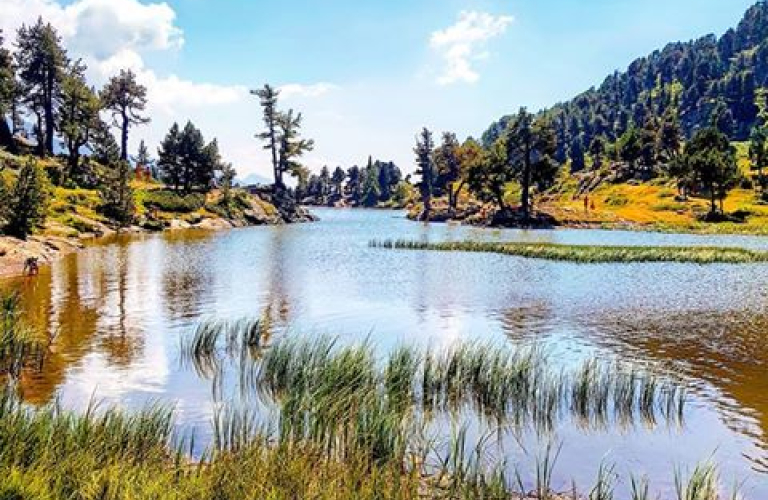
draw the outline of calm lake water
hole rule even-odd
[[[0,282],[0,288],[19,288],[34,325],[56,337],[55,350],[42,374],[24,380],[25,398],[39,405],[59,398],[66,407],[81,409],[93,399],[134,409],[155,400],[175,405],[180,425],[204,439],[216,408],[227,403],[227,395],[215,395],[210,383],[181,361],[180,344],[205,319],[271,318],[277,335],[328,334],[350,341],[369,339],[381,350],[406,342],[446,345],[459,340],[493,340],[514,345],[540,345],[565,366],[591,356],[681,370],[692,390],[691,401],[683,428],[640,424],[630,428],[586,429],[576,424],[563,424],[552,438],[562,445],[554,486],[568,489],[572,478],[580,485],[592,485],[600,462],[616,463],[618,473],[647,474],[656,488],[670,488],[674,466],[688,467],[714,456],[726,484],[744,480],[747,498],[768,499],[768,265],[731,265],[639,264],[579,265],[482,254],[403,252],[368,248],[370,239],[403,238],[436,241],[465,238],[590,244],[719,245],[768,249],[768,239],[755,237],[716,237],[580,230],[536,231],[486,230],[443,225],[426,226],[407,221],[399,211],[317,210],[323,221],[311,225],[251,228],[214,233],[186,231],[121,240],[109,245],[94,245],[59,262],[36,278]],[[508,446],[507,461],[529,471],[543,443],[535,438]]]

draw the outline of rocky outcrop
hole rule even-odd
[[[276,211],[276,216],[284,223],[304,223],[317,221],[318,219],[296,200],[293,195],[289,190],[279,190],[276,192],[270,187],[265,187],[256,193],[252,193],[265,203],[272,206]]]

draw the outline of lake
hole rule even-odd
[[[321,209],[317,224],[276,227],[259,227],[220,232],[184,231],[120,239],[108,244],[96,244],[45,269],[39,277],[1,281],[0,287],[19,289],[32,324],[57,339],[43,373],[24,378],[24,398],[33,405],[59,399],[66,408],[83,409],[92,400],[136,409],[155,401],[175,405],[179,426],[205,441],[215,411],[230,400],[232,391],[214,391],[211,382],[181,360],[180,347],[201,321],[212,319],[268,318],[276,335],[333,335],[345,342],[370,340],[381,351],[405,343],[445,346],[460,340],[490,341],[518,346],[538,345],[565,367],[589,357],[642,364],[655,369],[680,371],[690,389],[689,405],[683,427],[643,424],[591,430],[572,422],[563,422],[547,440],[563,444],[555,475],[557,488],[568,489],[573,478],[580,485],[592,485],[600,462],[615,463],[619,474],[647,474],[655,488],[670,488],[674,466],[690,467],[710,458],[719,464],[725,484],[745,480],[744,494],[751,499],[768,497],[768,265],[608,264],[588,265],[530,260],[502,255],[395,251],[368,247],[371,239],[534,241],[582,244],[661,245],[717,245],[768,249],[767,238],[736,236],[704,236],[589,230],[524,231],[480,229],[446,225],[424,225],[407,221],[403,212]],[[542,437],[526,436],[505,448],[508,462],[529,471],[544,442]]]

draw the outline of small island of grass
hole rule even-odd
[[[604,246],[570,245],[550,243],[496,242],[485,242],[463,241],[435,243],[403,240],[370,241],[370,247],[390,249],[494,253],[529,258],[580,263],[650,263],[670,262],[700,264],[714,264],[718,263],[741,264],[768,262],[768,252],[740,248],[701,246],[680,247],[676,246]]]

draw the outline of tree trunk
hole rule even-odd
[[[123,111],[122,116],[123,120],[121,134],[121,158],[124,162],[128,160],[128,138],[129,120],[127,115],[125,111]]]
[[[714,215],[717,213],[716,197],[716,193],[714,185],[710,185],[710,194],[711,210],[711,214]]]
[[[507,208],[504,199],[504,195],[503,190],[499,189],[494,189],[494,197],[496,200],[500,212],[504,212]]]
[[[0,147],[4,148],[12,154],[18,154],[18,148],[13,136],[13,134],[7,120],[6,120],[4,116],[0,116]]]
[[[458,199],[465,183],[464,181],[463,181],[459,183],[457,188],[452,192],[452,204],[451,208],[455,210],[457,209],[458,201]]]
[[[530,193],[531,173],[530,152],[529,148],[526,148],[524,163],[523,177],[521,185],[522,191],[521,195],[523,218],[527,221],[530,217]]]
[[[270,146],[272,158],[273,169],[273,173],[275,184],[275,191],[277,191],[278,185],[282,187],[282,178],[278,161],[277,147],[276,134],[274,123],[274,117],[271,117],[269,125],[268,123],[270,138]]]
[[[423,201],[424,207],[424,209],[422,215],[422,220],[426,222],[429,222],[431,218],[431,196],[426,196]]]
[[[53,156],[54,150],[55,118],[53,107],[53,98],[54,76],[53,72],[49,70],[46,93],[47,93],[44,105],[45,121],[45,151]]]

